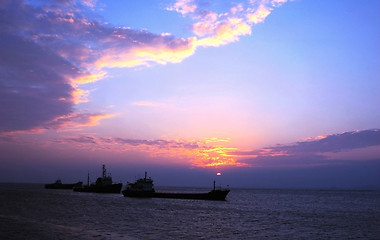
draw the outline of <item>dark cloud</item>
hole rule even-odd
[[[0,7],[0,100],[1,106],[0,110],[0,132],[9,132],[21,130],[28,130],[36,128],[46,128],[58,117],[72,113],[74,104],[72,94],[74,89],[71,84],[71,79],[80,76],[80,71],[73,64],[62,57],[53,49],[42,44],[38,40],[38,36],[47,35],[41,31],[42,15],[43,9],[29,6],[22,1],[9,1],[3,3]]]
[[[67,77],[68,75],[75,76],[76,72],[72,65],[49,50],[41,47],[33,42],[17,36],[7,35],[0,36],[0,102],[2,107],[0,109],[0,132],[31,129],[36,127],[40,127],[59,116],[69,114],[72,110],[72,100],[71,93],[73,89],[69,83]]]
[[[318,140],[298,142],[294,145],[282,146],[278,146],[271,148],[274,151],[279,151],[277,152],[285,151],[290,154],[307,153],[316,153],[337,152],[354,149],[375,146],[380,145],[380,129],[374,129],[372,130],[367,130],[359,131],[347,132],[340,134],[329,135],[323,138]]]
[[[241,152],[233,152],[233,154],[240,155],[274,155],[277,153],[287,153],[288,155],[297,154],[301,154],[312,153],[314,154],[330,152],[338,152],[346,150],[350,150],[367,147],[376,146],[380,145],[380,129],[369,129],[371,130],[355,131],[347,132],[340,134],[335,134],[329,135],[317,140],[301,141],[294,144],[288,145],[279,145],[258,150],[249,151]]]
[[[121,144],[126,144],[134,146],[143,145],[153,145],[161,147],[180,148],[194,149],[199,147],[197,143],[176,141],[171,140],[171,141],[159,139],[155,140],[144,140],[132,139],[116,138],[114,141]]]
[[[79,137],[71,138],[66,139],[73,142],[82,143],[86,143],[97,144],[95,138],[90,136],[77,136]]]
[[[331,161],[326,162],[327,158],[325,153],[334,153],[353,150],[367,147],[380,146],[380,129],[370,129],[372,130],[355,131],[329,135],[322,138],[314,140],[302,141],[289,145],[278,145],[273,147],[269,147],[257,150],[240,152],[240,151],[230,153],[236,155],[243,157],[246,156],[248,157],[241,162],[250,163],[255,162],[255,165],[270,166],[290,166],[313,165],[322,165],[331,164]]]
[[[66,142],[87,143],[99,145],[113,144],[122,145],[129,145],[134,147],[143,145],[150,146],[154,146],[160,148],[179,148],[190,149],[203,148],[197,144],[199,143],[193,142],[184,141],[168,140],[159,139],[153,140],[139,139],[117,138],[108,138],[89,136],[80,135],[78,136],[69,137],[64,139],[60,139],[59,142]]]

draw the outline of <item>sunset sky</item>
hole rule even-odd
[[[1,0],[0,6],[0,134],[1,182],[53,182],[59,177],[63,182],[84,181],[89,171],[93,181],[101,174],[101,165],[105,164],[115,181],[131,181],[148,171],[157,185],[206,186],[216,177],[216,172],[223,172],[217,178],[221,183],[237,187],[307,187],[380,188],[380,0],[254,0],[242,1],[180,0],[176,1],[60,0],[53,1]]]

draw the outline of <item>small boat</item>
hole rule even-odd
[[[145,177],[139,179],[133,183],[128,183],[126,187],[121,193],[126,197],[149,198],[163,198],[186,199],[210,200],[225,200],[227,195],[231,191],[228,189],[216,189],[214,180],[214,186],[212,190],[208,192],[200,193],[189,193],[167,192],[156,192],[153,186],[153,181],[151,178],[147,178],[147,174],[145,171]]]
[[[96,183],[89,184],[89,174],[88,177],[87,185],[83,186],[78,186],[73,188],[73,191],[80,192],[84,192],[105,193],[120,193],[120,192],[122,188],[122,183],[113,183],[111,175],[107,176],[106,171],[105,165],[103,163],[102,170],[102,177],[97,178]]]
[[[58,179],[53,183],[49,184],[45,184],[45,188],[48,189],[72,189],[77,186],[82,186],[82,182],[73,183],[69,184],[63,184],[61,180],[59,179]]]

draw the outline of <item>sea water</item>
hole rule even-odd
[[[53,190],[44,189],[42,184],[2,184],[0,186],[0,239],[380,239],[380,191],[318,190],[251,189],[231,189],[226,201],[216,201],[173,199],[143,199],[127,198],[120,194],[102,194],[74,192],[70,190]],[[164,191],[207,191],[207,189],[172,188],[160,188]]]

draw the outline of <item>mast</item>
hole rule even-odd
[[[215,179],[213,182],[213,189],[215,192]]]
[[[102,172],[103,178],[106,178],[106,171],[105,164],[103,164],[102,167]]]
[[[87,184],[87,186],[90,186],[90,180],[89,171],[88,171]]]
[[[145,170],[145,176],[144,180],[148,179],[147,178],[147,172]]]

